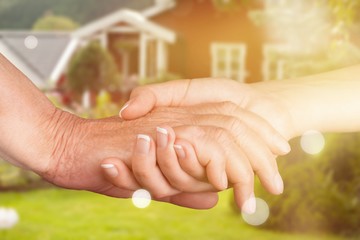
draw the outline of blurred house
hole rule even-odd
[[[134,79],[155,78],[169,72],[177,74],[185,78],[211,77],[225,77],[234,79],[241,82],[253,82],[268,78],[264,75],[263,64],[264,48],[264,32],[262,28],[255,25],[248,16],[249,8],[245,6],[240,6],[233,11],[222,11],[215,7],[213,1],[207,0],[155,0],[150,6],[147,2],[142,9],[133,10],[129,9],[121,9],[88,24],[71,33],[55,32],[30,32],[4,31],[0,32],[0,51],[19,68],[40,88],[54,88],[63,77],[70,59],[78,48],[93,40],[99,40],[103,46],[111,51],[127,86],[125,88],[130,89],[134,83]]]
[[[35,85],[41,89],[47,89],[50,85],[50,79],[59,79],[59,72],[57,68],[58,63],[70,42],[71,38],[69,33],[63,32],[40,32],[18,31],[0,31],[0,53],[6,57],[28,77],[32,80]]]

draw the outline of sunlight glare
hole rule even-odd
[[[132,201],[135,207],[140,208],[145,208],[149,206],[151,202],[151,195],[147,190],[143,189],[138,189],[140,190],[135,191],[133,195],[132,196]]]
[[[31,35],[27,36],[24,40],[24,43],[25,47],[31,50],[35,49],[38,45],[38,40],[35,36]]]
[[[301,145],[301,147],[306,153],[314,155],[320,153],[323,149],[325,145],[325,140],[323,135],[319,131],[313,130],[309,130],[302,135],[300,143]]]
[[[242,217],[244,221],[250,225],[257,226],[258,226],[266,222],[269,216],[269,207],[267,203],[262,199],[260,198],[256,198],[256,210],[254,214],[250,214],[242,213]]]

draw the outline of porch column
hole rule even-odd
[[[99,39],[102,47],[106,49],[107,49],[108,43],[108,39],[107,32],[103,31],[105,32],[103,32],[99,35]]]
[[[156,52],[156,73],[157,77],[161,77],[161,75],[165,73],[167,69],[167,54],[166,43],[162,40],[158,39],[157,41]]]
[[[147,69],[147,35],[143,33],[140,34],[139,45],[139,76],[140,80],[145,78],[146,77]]]

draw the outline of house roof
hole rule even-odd
[[[112,15],[106,17],[89,24],[82,28],[74,32],[72,35],[75,38],[85,38],[89,36],[93,36],[94,34],[99,33],[121,22],[129,23],[128,24],[135,27],[140,30],[146,32],[151,34],[149,35],[155,36],[169,42],[174,43],[176,36],[174,32],[159,25],[149,20],[139,13],[134,11],[124,9],[126,10],[121,10]]]
[[[23,71],[25,75],[31,79],[38,87],[42,88],[46,87],[46,83],[67,46],[70,41],[70,34],[65,32],[28,32],[24,31],[20,32],[16,31],[0,31],[0,52],[19,68]]]
[[[123,6],[138,10],[139,12],[128,9],[122,9],[90,23],[73,32],[43,32],[21,31],[0,31],[0,52],[6,57],[40,88],[45,88],[52,84],[56,83],[65,68],[68,61],[82,39],[86,39],[92,35],[105,30],[121,22],[125,22],[141,31],[149,33],[154,36],[168,42],[174,42],[176,36],[173,32],[154,23],[147,19],[163,12],[175,6],[175,0],[155,0],[151,1],[140,1],[136,4],[131,1],[127,1],[132,4]]]
[[[169,9],[175,6],[175,2],[163,0],[161,4],[153,7],[142,12],[138,12],[128,9],[122,9],[100,19],[94,21],[88,24],[74,32],[72,36],[76,38],[85,38],[101,32],[105,30],[122,22],[128,23],[129,25],[133,26],[142,31],[150,33],[152,35],[172,43],[175,41],[176,36],[174,32],[159,25],[147,19],[161,12]]]
[[[120,23],[124,22],[137,29],[140,31],[148,33],[151,35],[171,43],[175,42],[176,38],[176,34],[172,31],[161,26],[147,19],[152,16],[156,15],[175,6],[175,1],[171,0],[157,0],[154,6],[140,13],[129,9],[122,9],[102,18],[88,24],[82,27],[71,34],[72,39],[70,43],[62,56],[51,77],[51,80],[53,84],[57,81],[60,75],[66,67],[66,65],[77,46],[82,40],[88,39],[115,26]]]

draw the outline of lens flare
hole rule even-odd
[[[31,50],[35,49],[38,45],[38,40],[35,36],[31,35],[27,36],[24,40],[24,43],[25,47]]]
[[[250,225],[257,226],[258,226],[266,222],[269,216],[269,207],[267,203],[262,199],[260,198],[256,198],[256,209],[255,213],[251,214],[248,214],[243,212],[242,215],[243,220]]]
[[[300,143],[301,145],[301,147],[306,153],[314,155],[320,153],[323,149],[325,145],[325,141],[324,137],[319,131],[313,130],[309,130],[302,135]]]
[[[135,207],[140,208],[145,208],[149,206],[151,202],[151,195],[147,190],[143,189],[138,189],[140,190],[135,191],[133,195],[132,196],[132,201]]]

